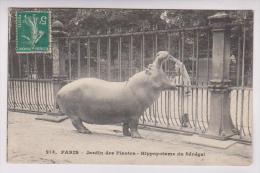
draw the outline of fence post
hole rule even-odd
[[[56,114],[58,113],[59,115],[59,111],[56,105],[56,95],[60,88],[65,84],[64,80],[68,78],[67,77],[65,70],[65,59],[63,55],[64,47],[66,40],[65,38],[61,38],[68,35],[67,33],[63,31],[64,26],[63,25],[60,21],[55,21],[52,25],[52,49],[53,65],[52,67],[53,73],[52,72],[53,89],[54,105],[54,109],[52,113]]]
[[[232,19],[224,12],[219,12],[212,16],[208,17],[212,31],[213,40],[212,59],[212,78],[210,81],[209,89],[211,94],[210,97],[210,117],[208,129],[206,133],[203,136],[210,138],[218,139],[220,140],[224,140],[236,134],[235,132],[230,113],[230,72],[230,26],[228,26]]]

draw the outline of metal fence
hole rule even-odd
[[[65,60],[65,68],[68,82],[83,77],[95,77],[111,81],[124,81],[137,72],[144,70],[153,60],[157,51],[164,50],[168,50],[170,54],[179,59],[184,63],[191,78],[192,85],[189,86],[184,83],[181,76],[177,72],[173,70],[174,64],[169,61],[164,64],[164,70],[172,80],[181,85],[176,91],[163,91],[158,100],[146,110],[140,120],[140,124],[170,129],[202,133],[207,130],[209,120],[210,104],[210,93],[208,88],[209,80],[211,79],[212,37],[209,26],[202,27],[175,29],[166,29],[162,30],[156,29],[135,32],[131,30],[127,32],[112,33],[109,31],[103,34],[99,33],[95,35],[62,37],[58,39],[61,51],[60,52]],[[33,55],[29,54],[19,55],[15,54],[15,43],[11,41],[9,44],[9,69],[8,92],[8,110],[23,111],[43,113],[52,111],[55,107],[54,102],[52,71],[52,54],[37,54]],[[230,77],[232,82],[231,93],[231,108],[230,113],[235,127],[240,133],[240,139],[250,139],[252,132],[252,99],[253,95],[252,84],[252,62],[253,64],[252,47],[252,23],[243,23],[233,25],[231,32],[231,49],[230,68]]]

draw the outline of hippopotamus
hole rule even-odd
[[[69,117],[73,125],[77,130],[79,132],[88,134],[92,132],[83,125],[83,122],[91,124],[97,124],[102,125],[123,123],[123,135],[135,138],[139,138],[141,137],[138,131],[138,122],[141,115],[159,96],[162,90],[175,90],[176,88],[175,84],[170,81],[167,76],[162,67],[162,63],[169,57],[169,53],[166,51],[161,51],[156,54],[155,60],[143,71],[137,73],[131,77],[130,77],[128,81],[120,82],[111,82],[95,78],[82,78],[74,81],[66,85],[59,90],[56,97],[57,103],[61,111]]]

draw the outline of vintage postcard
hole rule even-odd
[[[254,10],[144,9],[107,8],[31,8],[10,7],[8,11],[9,15],[8,37],[8,75],[7,156],[7,163],[46,164],[82,164],[145,165],[184,165],[247,166],[252,163],[252,142],[254,137],[253,124],[253,68]]]

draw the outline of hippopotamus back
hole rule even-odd
[[[63,112],[69,116],[79,116],[82,121],[93,124],[110,124],[122,122],[127,120],[130,115],[135,113],[136,111],[140,110],[140,105],[135,97],[131,91],[127,86],[127,82],[110,82],[98,79],[92,78],[84,78],[69,84],[65,86],[58,92],[57,97],[57,102]]]

